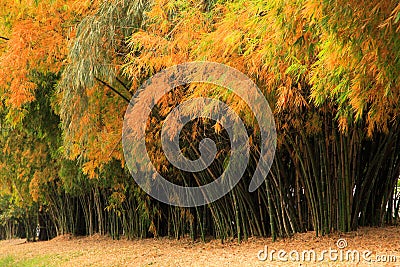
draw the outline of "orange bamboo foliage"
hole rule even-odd
[[[396,28],[390,25],[398,23],[396,19],[398,7],[391,1],[373,1],[368,3],[332,1],[327,3],[311,0],[309,1],[270,1],[266,3],[255,1],[237,1],[231,4],[217,4],[209,13],[205,12],[202,5],[190,2],[186,4],[176,1],[155,1],[152,9],[148,13],[149,21],[145,31],[139,31],[133,34],[130,40],[131,53],[127,58],[128,62],[125,66],[125,72],[135,80],[153,73],[167,66],[191,60],[209,60],[228,64],[255,78],[266,92],[276,91],[278,96],[276,100],[276,112],[304,107],[310,99],[318,106],[327,101],[338,103],[337,116],[341,130],[346,130],[349,122],[366,119],[369,136],[375,130],[387,131],[388,124],[398,111],[399,96],[397,87],[398,71],[398,51],[396,44],[398,34]]]
[[[79,17],[88,13],[96,3],[92,1],[35,1],[28,0],[19,2],[2,1],[0,4],[3,7],[1,17],[6,20],[8,27],[3,27],[0,32],[0,35],[4,35],[8,38],[2,54],[0,54],[0,87],[2,98],[7,106],[13,109],[22,109],[25,104],[34,100],[34,93],[36,86],[31,80],[30,75],[32,70],[56,73],[60,71],[65,61],[68,48],[69,39],[74,37],[74,26]]]

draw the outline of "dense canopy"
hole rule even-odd
[[[38,222],[48,237],[66,233],[89,235],[97,232],[118,238],[121,234],[130,238],[164,235],[178,237],[189,234],[193,238],[211,235],[222,240],[232,237],[240,239],[253,235],[264,236],[289,236],[297,232],[313,230],[318,234],[327,234],[333,231],[348,231],[363,225],[376,226],[393,223],[398,219],[400,206],[396,186],[400,170],[400,4],[387,0],[358,1],[330,0],[236,0],[232,1],[218,0],[190,1],[176,0],[112,0],[108,1],[38,0],[0,1],[0,237],[25,236],[31,238]],[[244,121],[250,137],[251,155],[244,177],[230,193],[214,203],[194,208],[168,206],[151,198],[137,185],[125,166],[121,142],[123,117],[130,100],[143,82],[156,73],[170,66],[190,61],[211,61],[225,64],[241,71],[253,80],[261,90],[273,110],[278,140],[274,162],[264,184],[254,192],[248,192],[248,185],[259,159],[260,140],[257,123],[251,110],[241,99],[224,88],[194,84],[176,88],[158,102],[147,123],[146,143],[149,155],[158,171],[175,183],[196,186],[212,181],[225,170],[230,148],[225,131],[218,122],[205,119],[196,120],[187,125],[180,135],[182,150],[189,159],[198,157],[198,143],[206,136],[216,141],[219,152],[213,164],[205,172],[189,173],[173,168],[163,153],[159,132],[168,113],[179,103],[201,96],[217,98],[231,106]]]

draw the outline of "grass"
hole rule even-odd
[[[6,256],[0,259],[0,266],[5,267],[39,267],[56,266],[52,264],[52,261],[50,255],[41,256],[37,256],[32,258],[22,259],[16,259],[15,256],[9,255]]]

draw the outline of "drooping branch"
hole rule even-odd
[[[95,77],[96,80],[102,84],[110,89],[122,98],[129,103],[131,101],[128,98],[123,95],[117,90],[107,83],[97,77]]]
[[[126,90],[130,95],[130,96],[134,96],[133,95],[130,91],[128,87],[120,78],[116,77],[116,79]]]

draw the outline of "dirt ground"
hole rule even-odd
[[[371,251],[370,255],[364,256],[369,262],[360,257],[359,266],[400,266],[400,226],[398,227],[372,228],[362,228],[355,232],[343,234],[337,233],[322,237],[316,237],[314,232],[298,234],[290,238],[280,239],[273,243],[271,238],[252,238],[239,244],[235,240],[222,244],[220,240],[212,240],[205,243],[199,241],[195,243],[189,239],[176,240],[164,238],[137,240],[113,240],[107,237],[96,235],[89,237],[81,237],[61,236],[49,241],[27,243],[22,239],[0,241],[0,266],[353,266],[357,258],[343,256],[340,259],[340,252],[344,255],[350,250],[357,250],[362,256],[365,250]],[[288,262],[283,262],[278,259],[276,253],[272,262],[269,256],[264,262],[257,257],[265,258],[265,252],[259,254],[259,250],[268,251],[268,256],[272,250],[284,250],[287,255],[281,254]],[[302,254],[304,250],[316,250],[317,262],[309,260],[306,253],[303,259]],[[325,258],[322,262],[318,260],[323,250],[336,250],[338,254],[330,254],[334,258],[329,258],[328,254],[322,254]],[[301,260],[297,261],[296,254],[293,250],[298,251]],[[337,245],[338,239],[342,239],[340,244],[341,250]]]

